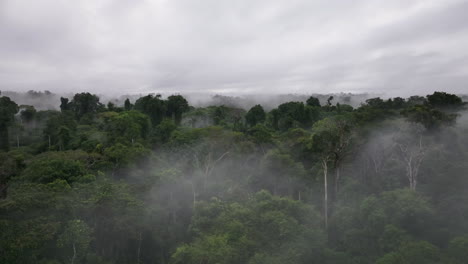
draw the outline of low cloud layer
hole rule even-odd
[[[468,1],[454,0],[377,1],[371,0],[342,1],[306,0],[275,1],[257,0],[222,1],[218,0],[197,1],[189,0],[86,0],[77,1],[55,0],[2,0],[0,7],[0,90],[24,91],[32,89],[59,92],[90,91],[98,93],[195,92],[226,93],[309,93],[354,92],[386,93],[402,95],[427,93],[437,90],[459,93],[468,92],[468,18]]]

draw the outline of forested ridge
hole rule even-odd
[[[329,95],[326,100],[312,96],[305,101],[285,102],[272,109],[259,105],[246,109],[225,105],[194,107],[181,95],[163,96],[152,94],[118,104],[111,102],[103,104],[98,96],[88,93],[78,93],[69,98],[60,97],[60,110],[41,110],[32,105],[19,105],[8,97],[0,95],[0,263],[72,263],[249,264],[371,263],[384,264],[462,264],[468,261],[468,122],[466,104],[461,97],[443,92],[428,95],[405,98],[370,98],[355,108]]]

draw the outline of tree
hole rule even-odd
[[[15,120],[14,116],[19,110],[19,106],[8,97],[2,96],[4,97],[0,97],[0,150],[8,151],[9,149],[9,143],[8,128],[14,121]]]
[[[54,112],[50,113],[49,117],[46,122],[43,132],[46,142],[47,140],[49,150],[55,149],[66,150],[68,147],[68,145],[72,140],[76,131],[77,124],[74,118],[73,113],[69,111],[63,112]]]
[[[463,105],[462,99],[454,94],[450,94],[445,92],[435,92],[431,95],[427,95],[427,100],[429,104],[435,107],[445,108],[450,107],[455,107],[453,108],[459,107]]]
[[[409,126],[406,131],[401,131],[394,136],[394,141],[398,157],[402,162],[406,172],[406,176],[408,180],[410,189],[415,190],[418,183],[418,179],[420,168],[425,157],[428,149],[424,144],[423,139],[423,135],[421,127],[415,126]]]
[[[424,235],[427,230],[431,228],[430,224],[431,218],[434,214],[434,210],[426,197],[409,189],[397,189],[390,191],[384,192],[379,195],[374,195],[370,196],[363,201],[360,206],[359,218],[367,233],[380,236],[384,235],[390,231],[396,232],[392,228],[388,230],[390,224],[401,229],[409,235],[413,237],[420,237]]]
[[[249,127],[254,127],[255,125],[263,123],[265,121],[266,117],[265,111],[261,105],[255,105],[249,110],[245,116],[246,122]]]
[[[263,158],[260,167],[260,179],[256,180],[261,182],[261,189],[266,189],[271,191],[275,195],[286,195],[292,197],[297,193],[297,196],[300,201],[301,197],[300,190],[294,183],[294,179],[303,179],[306,173],[302,164],[294,161],[290,155],[282,153],[276,150],[271,150]]]
[[[167,116],[168,116],[174,119],[174,123],[177,125],[180,125],[182,119],[182,115],[183,113],[188,111],[189,109],[189,105],[187,101],[183,96],[179,95],[172,95],[168,97],[167,104]]]
[[[417,242],[412,242],[404,244],[396,251],[387,254],[378,260],[377,260],[376,264],[436,264],[440,263],[441,258],[439,249],[433,245],[425,241],[421,241]]]
[[[111,146],[105,149],[103,154],[109,161],[113,163],[112,174],[114,176],[118,170],[130,165],[135,165],[137,159],[143,160],[144,157],[148,157],[149,151],[148,149],[144,148],[141,144],[137,143],[130,145],[132,146],[127,146],[120,143],[116,143]]]
[[[86,115],[91,115],[96,113],[99,109],[103,107],[103,105],[99,102],[99,98],[95,95],[88,93],[77,93],[79,94],[75,94],[70,104],[70,110],[72,110],[75,114],[78,119],[79,119]],[[62,101],[63,104],[66,101]]]
[[[309,257],[309,255],[317,258],[324,246],[325,240],[323,232],[319,228],[319,215],[311,206],[288,198],[282,198],[272,195],[266,191],[260,191],[242,202],[227,202],[216,198],[196,204],[191,227],[195,237],[191,243],[180,246],[172,256],[172,263],[178,264],[187,263],[204,263],[208,264],[221,263],[229,264],[242,263],[265,263],[266,260],[278,262],[267,262],[270,263],[286,263],[290,264],[303,263],[320,263]]]
[[[88,173],[84,165],[80,161],[72,160],[63,153],[59,156],[55,155],[52,151],[38,156],[31,160],[28,166],[21,174],[21,179],[25,181],[37,183],[50,183],[58,179],[64,180],[70,184],[77,181],[81,181]]]
[[[449,243],[446,254],[447,254],[447,258],[451,260],[450,264],[451,263],[456,264],[460,264],[465,263],[468,258],[468,236],[460,236],[462,237],[457,237],[451,240]]]
[[[130,101],[129,98],[127,98],[124,103],[124,108],[126,111],[130,111],[133,107],[133,106]]]
[[[117,112],[119,110],[113,102],[109,101],[107,105],[107,109],[108,111],[112,111]]]
[[[294,127],[299,127],[308,125],[309,121],[309,116],[306,110],[303,102],[288,102],[282,104],[278,106],[277,111],[276,109],[272,110],[274,120],[273,127],[277,126],[279,130],[284,131]]]
[[[139,98],[135,103],[134,109],[142,112],[146,114],[150,117],[152,125],[156,126],[160,124],[166,114],[167,108],[166,102],[161,99],[161,95],[152,96],[151,94],[146,96]]]
[[[168,142],[171,136],[172,132],[176,130],[177,128],[176,124],[173,121],[169,119],[165,119],[155,128],[154,133],[156,137],[159,142],[164,143]]]
[[[67,224],[63,233],[59,237],[57,241],[58,246],[62,248],[72,248],[72,255],[70,258],[70,263],[74,264],[77,258],[81,256],[85,256],[89,247],[90,243],[92,239],[91,235],[92,231],[84,221],[80,220],[70,220]]]
[[[426,129],[431,130],[437,129],[446,126],[454,125],[458,114],[450,113],[446,113],[436,109],[432,108],[427,105],[416,105],[401,111],[402,115],[405,116],[408,121],[414,123],[419,123],[423,125]]]
[[[267,126],[257,124],[256,126],[250,128],[246,133],[246,134],[250,136],[255,143],[259,145],[263,153],[265,154],[265,149],[264,145],[273,143],[273,134],[272,136],[273,131],[272,131],[266,127]]]
[[[347,150],[351,137],[351,125],[349,117],[345,116],[338,116],[336,117],[324,119],[314,124],[313,130],[315,131],[308,144],[309,149],[314,153],[318,155],[321,165],[323,173],[324,189],[324,210],[325,226],[328,227],[328,176],[329,164],[331,161],[335,168],[334,193],[335,199],[338,192],[340,176],[340,172],[339,168],[342,160]]]
[[[407,100],[407,104],[410,106],[418,105],[422,105],[426,103],[427,101],[428,100],[424,97],[420,96],[410,96]]]
[[[127,111],[121,112],[117,114],[110,115],[106,123],[105,130],[109,138],[112,143],[133,144],[137,142],[143,143],[147,139],[150,134],[151,128],[151,123],[147,115],[140,112],[131,110],[132,111]]]
[[[60,98],[61,102],[60,108],[62,112],[65,111],[70,110],[70,106],[69,99],[67,98],[62,97]]]
[[[20,116],[23,123],[28,123],[32,122],[37,112],[34,106],[24,105],[23,104],[20,108]]]
[[[319,99],[315,97],[312,96],[307,99],[306,103],[308,106],[317,107],[321,107]]]

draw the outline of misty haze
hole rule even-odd
[[[205,0],[81,0],[0,0],[0,201],[0,263],[79,264],[468,264],[468,47],[468,1],[458,0],[323,1]]]

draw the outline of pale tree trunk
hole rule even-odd
[[[139,234],[138,246],[137,253],[137,262],[138,264],[141,263],[141,258],[140,260],[141,252],[141,248],[142,238],[142,234],[140,231]]]
[[[203,177],[202,181],[202,188],[204,193],[205,191],[208,178],[210,177],[217,163],[221,161],[228,153],[229,155],[229,151],[227,152],[226,152],[221,155],[215,160],[212,159],[212,152],[209,152],[205,159],[203,163],[201,162],[199,157],[196,153],[194,154],[196,163],[198,168],[203,171],[202,176]]]
[[[229,150],[218,157],[219,158],[213,161],[211,157],[212,157],[211,151],[208,156],[208,162],[206,162],[205,167],[205,177],[204,186],[206,183],[206,181],[209,176],[211,176],[212,173],[217,163],[221,161],[228,153],[229,155]],[[205,186],[204,187],[205,189]]]
[[[399,149],[403,160],[405,164],[406,171],[406,175],[409,182],[409,186],[412,191],[416,190],[418,174],[419,174],[419,169],[423,160],[425,156],[425,149],[422,144],[422,134],[419,138],[419,143],[416,151],[411,151],[408,145],[398,144]]]
[[[194,183],[192,179],[191,183],[193,198],[193,205],[195,205],[196,201],[196,194],[197,196],[195,189]]]
[[[346,151],[351,139],[350,135],[348,134],[344,131],[342,131],[341,135],[340,133],[340,138],[338,147],[335,149],[334,154],[334,166],[335,170],[334,189],[334,200],[337,200],[338,190],[339,192],[340,171],[340,166],[343,159],[346,154]]]
[[[74,262],[76,258],[76,247],[74,242],[73,245],[73,255],[71,260],[71,264],[74,264]]]
[[[324,181],[324,212],[325,228],[327,231],[328,227],[328,185],[327,180],[328,170],[327,159],[323,159],[322,162],[323,171]]]

